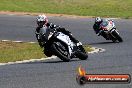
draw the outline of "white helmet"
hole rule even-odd
[[[103,20],[99,17],[96,17],[95,20],[96,23],[101,22]]]
[[[44,15],[38,15],[37,19],[37,23],[40,27],[41,26],[45,24],[49,22],[48,21],[47,17],[43,14]]]

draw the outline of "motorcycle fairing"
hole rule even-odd
[[[62,32],[58,32],[58,34],[57,39],[58,39],[63,42],[67,45],[68,45],[68,47],[70,55],[72,54],[72,49],[73,51],[74,44],[71,40],[68,35],[63,34]]]

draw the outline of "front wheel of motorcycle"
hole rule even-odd
[[[119,42],[123,42],[123,40],[117,32],[118,31],[113,31],[112,33]]]
[[[70,57],[67,47],[60,42],[54,42],[51,47],[52,47],[53,51],[54,54],[58,57],[65,62],[69,62],[71,58]]]

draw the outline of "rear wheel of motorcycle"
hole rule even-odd
[[[81,60],[85,60],[89,57],[88,56],[87,54],[82,52],[78,52],[77,57]]]
[[[48,57],[51,57],[52,55],[53,54],[49,51],[43,50],[44,54]]]
[[[113,31],[112,33],[116,38],[119,42],[123,42],[123,40],[120,36],[116,31]]]
[[[116,39],[114,38],[112,40],[114,44],[116,41]]]
[[[62,44],[60,42],[56,42],[56,43],[52,44],[52,48],[56,56],[58,56],[60,59],[63,60],[64,62],[69,62],[70,61],[70,56],[66,47]],[[65,52],[67,52],[67,54],[64,54],[63,51],[61,48],[58,44],[61,44],[61,46],[65,47],[65,49],[66,51]],[[57,43],[59,43],[57,44]]]
[[[77,57],[81,60],[86,60],[88,57],[88,55],[85,50],[81,45],[79,48],[79,50],[76,54]]]

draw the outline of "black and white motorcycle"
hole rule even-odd
[[[113,42],[120,41],[118,42],[123,42],[123,40],[119,34],[119,33],[116,28],[115,24],[113,20],[104,20],[100,25],[100,30],[101,28],[100,34],[105,36],[105,39],[108,40],[112,40]]]
[[[72,41],[71,40],[68,35],[65,35],[65,34],[61,32],[57,32],[53,30],[51,30],[52,31],[48,31],[50,32],[46,34],[48,35],[46,40],[47,40],[45,43],[44,50],[44,54],[49,57],[53,55],[57,56],[58,57],[62,60],[66,62],[70,61],[72,58],[78,58],[82,60],[86,60],[88,58],[88,54],[87,53],[83,47],[82,45],[78,46]],[[45,28],[47,27],[44,27],[40,29],[40,35],[42,39],[47,35],[44,35],[45,33]],[[47,29],[49,30],[51,29]]]

